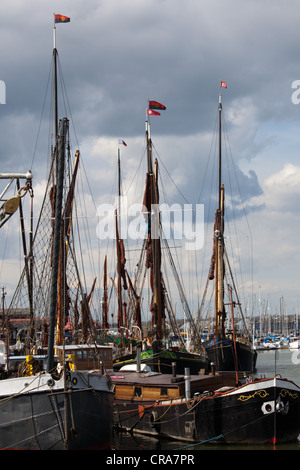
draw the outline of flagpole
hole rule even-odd
[[[121,177],[120,158],[120,148],[118,145],[118,196],[119,222],[119,228],[121,235],[122,233],[121,228]],[[121,236],[122,239],[122,234]]]
[[[53,13],[54,18],[53,33],[53,47],[55,50],[56,46],[56,32],[55,17],[55,13]]]
[[[146,115],[146,131],[149,139],[151,138],[150,133],[150,117],[147,111],[149,108],[149,98],[147,98],[148,104],[147,102]]]
[[[57,58],[56,39],[56,35],[55,16],[55,12],[54,14],[54,18],[53,37],[53,50],[54,70],[54,124],[55,130],[54,128],[55,134],[55,145],[57,141],[58,131],[58,114],[57,93]]]
[[[218,185],[219,183],[219,189],[218,187],[219,193],[219,211],[221,208],[221,186],[222,180],[221,182],[222,177],[221,176],[222,168],[222,164],[221,160],[222,156],[222,150],[221,131],[221,125],[222,117],[221,119],[222,110],[221,91],[219,94],[219,139],[219,177],[218,175],[219,180]]]

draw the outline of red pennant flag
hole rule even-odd
[[[121,145],[127,146],[126,142],[124,140],[120,139],[119,139],[118,143]]]
[[[228,88],[227,87],[227,83],[223,81],[220,82],[220,87]]]
[[[149,109],[153,109],[166,110],[166,107],[162,104],[156,101],[149,101]]]
[[[160,115],[160,113],[151,109],[147,109],[147,115],[161,116]]]
[[[70,22],[70,18],[62,15],[56,14],[55,15],[55,23],[65,23]]]

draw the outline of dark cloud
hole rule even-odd
[[[153,122],[153,137],[159,155],[181,192],[191,202],[201,202],[213,206],[213,190],[216,186],[211,173],[206,172],[207,161],[213,162],[211,150],[216,121],[220,79],[228,82],[228,89],[222,91],[223,109],[230,145],[227,159],[235,161],[230,180],[224,174],[228,202],[240,217],[243,211],[238,200],[239,192],[247,211],[259,212],[264,206],[262,189],[264,178],[271,175],[275,160],[278,172],[289,159],[296,164],[296,152],[278,155],[278,149],[290,141],[288,131],[289,124],[299,122],[299,108],[291,103],[291,82],[300,78],[298,55],[298,22],[300,6],[297,0],[272,2],[268,0],[225,1],[165,0],[91,0],[85,3],[81,0],[41,2],[33,0],[30,7],[20,0],[10,2],[3,0],[0,6],[1,17],[0,42],[1,78],[7,85],[7,103],[0,106],[0,163],[4,171],[27,171],[34,162],[34,175],[45,177],[50,148],[52,81],[48,82],[51,67],[53,11],[72,17],[67,25],[57,25],[56,35],[61,73],[58,86],[65,85],[68,94],[60,101],[59,114],[66,115],[69,102],[79,144],[89,151],[98,138],[115,139],[120,137],[133,142],[140,138],[142,148],[147,97],[158,100],[168,106],[162,117]],[[103,161],[113,161],[115,156],[105,144],[99,151]],[[89,172],[93,171],[95,157],[89,154]],[[286,131],[278,143],[279,130],[283,125]],[[95,183],[97,197],[101,199],[101,188]],[[129,157],[139,162],[141,151],[136,154]],[[46,120],[40,130],[41,114]]]

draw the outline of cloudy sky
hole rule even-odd
[[[299,33],[300,3],[296,0],[285,1],[253,0],[184,0],[48,0],[40,1],[2,0],[0,5],[1,79],[6,83],[6,103],[0,105],[0,155],[2,172],[33,170],[34,187],[38,188],[45,178],[49,156],[47,137],[40,137],[41,145],[36,144],[51,65],[53,42],[53,12],[71,17],[71,23],[56,25],[57,48],[77,137],[96,204],[106,202],[112,188],[115,171],[118,137],[124,138],[128,146],[121,151],[124,182],[128,184],[138,165],[143,152],[145,111],[148,97],[163,103],[168,108],[151,121],[152,135],[156,151],[171,178],[166,185],[173,203],[179,194],[185,197],[177,202],[204,203],[207,224],[210,180],[205,171],[212,162],[213,138],[217,115],[220,80],[226,81],[228,88],[222,90],[223,113],[228,144],[224,144],[224,158],[234,162],[238,183],[232,183],[232,195],[227,199],[235,209],[240,229],[238,233],[245,250],[240,252],[240,259],[246,263],[248,292],[269,302],[275,314],[282,296],[291,314],[299,311],[300,252],[298,235],[300,226],[299,198],[300,192],[300,106],[297,102],[297,86],[300,90]],[[6,286],[14,282],[6,277],[15,265],[11,255],[9,267],[1,267],[1,285]],[[7,229],[1,230],[2,245],[7,246]],[[178,193],[172,193],[171,181],[175,183]],[[209,252],[212,243],[210,235],[207,239]],[[243,206],[236,199],[241,194]],[[61,105],[60,114],[66,112]]]

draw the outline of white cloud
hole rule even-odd
[[[279,213],[296,212],[296,218],[299,210],[300,184],[300,167],[290,163],[287,163],[281,171],[273,174],[267,178],[264,184],[265,190],[267,197],[267,206],[272,210]]]
[[[147,98],[158,99],[167,106],[165,114],[153,122],[153,140],[161,161],[160,170],[165,186],[165,192],[172,202],[182,201],[182,194],[190,201],[207,203],[209,187],[207,178],[205,191],[200,189],[205,174],[216,116],[220,79],[229,83],[222,96],[230,147],[237,169],[242,195],[253,231],[253,249],[260,283],[267,282],[277,272],[269,289],[284,295],[283,289],[296,299],[297,288],[289,289],[300,278],[296,266],[297,250],[296,235],[299,231],[297,200],[299,196],[299,108],[291,102],[291,83],[300,78],[298,59],[298,22],[300,6],[298,1],[279,2],[248,0],[208,1],[187,0],[183,6],[180,0],[99,0],[32,1],[29,13],[27,4],[20,0],[9,2],[5,0],[0,5],[1,16],[7,19],[7,11],[13,20],[5,22],[0,32],[0,40],[4,46],[0,79],[7,83],[7,103],[0,108],[1,167],[13,171],[18,163],[27,172],[32,162],[52,54],[53,11],[72,17],[71,22],[57,27],[57,43],[62,70],[86,173],[93,190],[94,200],[89,200],[89,209],[101,202],[107,202],[116,189],[117,138],[122,137],[129,145],[122,152],[123,191],[129,191],[137,201],[142,198],[144,183],[132,183],[138,168],[143,182],[145,167],[139,167],[144,151],[144,123]],[[37,199],[39,199],[41,180],[45,178],[49,157],[49,140],[41,134],[42,142],[34,158],[33,179]],[[66,100],[59,105],[59,115],[65,114]],[[294,252],[293,259],[287,263],[285,258]],[[237,187],[231,200],[236,201]]]

